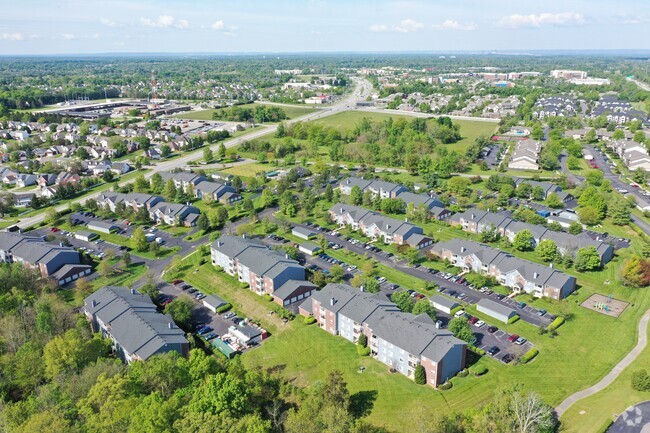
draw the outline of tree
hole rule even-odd
[[[234,176],[231,183],[232,187],[238,192],[242,189],[243,184],[242,179],[238,176]]]
[[[359,187],[355,185],[351,190],[350,196],[350,200],[352,204],[357,205],[361,205],[363,201],[363,195],[360,188]]]
[[[223,158],[222,159],[226,157],[226,148],[224,144],[225,143],[221,143],[219,147],[219,151],[218,152],[219,158]]]
[[[598,224],[601,220],[598,210],[592,206],[586,206],[578,209],[578,214],[580,218],[580,222],[586,225],[591,226]]]
[[[115,181],[115,174],[110,170],[106,170],[102,175],[102,179],[106,182],[112,182],[114,179]]]
[[[499,237],[499,233],[494,225],[490,225],[487,229],[482,230],[480,233],[480,238],[481,242],[488,243],[492,243],[498,241]]]
[[[436,312],[431,304],[428,299],[421,299],[416,301],[412,309],[411,313],[415,315],[426,314],[433,320],[436,321]]]
[[[530,230],[524,229],[526,230],[522,230],[516,234],[513,240],[513,246],[516,250],[521,251],[528,251],[532,250],[535,240]]]
[[[455,337],[456,337],[466,342],[471,345],[474,345],[476,341],[476,338],[472,331],[471,326],[468,321],[467,317],[456,317],[451,319],[448,326],[449,331],[453,333]]]
[[[151,252],[154,257],[158,257],[158,256],[160,252],[160,245],[158,242],[154,241],[153,241],[149,243],[149,252]]]
[[[630,202],[621,198],[617,197],[612,200],[610,200],[607,211],[608,216],[611,220],[613,224],[618,225],[626,225],[630,223],[631,219],[631,215]]]
[[[455,176],[447,181],[447,188],[449,192],[455,195],[467,196],[469,194],[471,182],[469,178],[459,176]]]
[[[164,159],[168,157],[171,153],[171,148],[169,145],[165,144],[163,144],[160,149],[160,153],[162,158]]]
[[[562,208],[564,207],[564,203],[560,200],[559,196],[555,193],[551,193],[548,197],[546,201],[547,206],[551,208],[556,209]]]
[[[75,373],[80,371],[85,366],[103,356],[106,356],[110,350],[110,341],[101,338],[100,334],[96,334],[90,339],[84,339],[79,330],[73,328],[68,330],[62,335],[56,336],[45,345],[43,356],[46,377],[52,379],[63,373]]]
[[[126,377],[122,375],[109,376],[102,374],[88,392],[85,398],[81,399],[78,404],[80,416],[84,419],[86,428],[90,431],[101,433],[107,433],[119,431],[124,432],[128,430],[131,419],[131,413],[142,397],[136,396],[134,384]]]
[[[121,257],[121,261],[126,269],[127,268],[130,266],[130,265],[132,261],[130,253],[128,251],[124,251],[124,252]]]
[[[331,283],[332,282],[337,283],[342,281],[345,275],[345,272],[343,268],[339,265],[335,265],[330,268],[329,274]]]
[[[206,146],[203,150],[203,158],[205,162],[209,164],[210,163],[214,160],[214,156],[212,151],[210,147],[208,146]]]
[[[602,184],[604,177],[603,172],[599,170],[590,170],[587,172],[585,177],[587,182],[588,183],[594,186],[599,186]]]
[[[509,408],[512,413],[517,432],[526,433],[533,433],[545,431],[550,431],[554,424],[553,412],[553,408],[545,404],[535,393],[531,392],[524,394],[523,390],[515,389],[510,396]]]
[[[132,234],[131,241],[131,247],[138,252],[142,252],[148,250],[148,243],[143,230],[141,227],[136,227]]]
[[[414,382],[419,385],[425,385],[427,381],[426,380],[426,371],[422,364],[418,364],[414,371]]]
[[[625,285],[636,287],[647,287],[650,283],[650,260],[634,255],[626,260],[621,270],[621,277]]]
[[[601,260],[597,250],[594,246],[590,246],[586,248],[581,248],[577,251],[574,263],[575,269],[580,272],[598,270],[601,266]]]
[[[541,187],[537,185],[538,186],[533,187],[531,192],[531,196],[533,200],[540,201],[544,199],[544,191]]]
[[[144,177],[144,175],[139,175],[134,182],[134,191],[144,193],[148,191],[150,187],[150,182],[147,181]]]
[[[157,172],[152,175],[150,183],[151,183],[151,191],[155,194],[162,194],[165,187],[165,186],[164,182],[160,173]]]
[[[370,293],[379,293],[380,291],[380,286],[378,282],[375,278],[371,277],[364,279],[364,291]]]
[[[535,126],[531,132],[531,138],[534,140],[543,140],[544,138],[544,132],[541,126],[539,124]]]
[[[332,201],[333,195],[333,189],[332,185],[328,183],[324,191],[324,195],[323,196],[325,200],[325,201],[330,202]]]
[[[165,184],[165,187],[163,193],[164,197],[168,200],[171,201],[175,199],[177,194],[177,189],[173,179],[169,178]]]
[[[255,208],[253,203],[251,199],[249,198],[245,198],[241,203],[241,207],[242,211],[249,215],[255,211]]]
[[[170,315],[174,321],[182,326],[188,326],[191,320],[193,303],[187,296],[180,296],[171,302],[165,307],[165,313]]]
[[[206,214],[202,212],[197,220],[197,228],[203,232],[207,232],[208,231],[210,226],[210,222]]]
[[[569,233],[575,235],[582,233],[583,229],[582,225],[581,224],[577,222],[572,222],[574,223],[571,223],[568,229]]]
[[[49,224],[50,224],[54,225],[58,223],[60,219],[60,215],[59,214],[55,209],[53,206],[46,211],[45,217],[45,221]]]
[[[549,239],[541,240],[537,246],[536,251],[542,260],[549,262],[555,259],[557,255],[557,245],[553,240]]]
[[[391,301],[396,304],[399,309],[404,312],[411,312],[414,307],[413,299],[408,291],[403,290],[392,294]]]
[[[622,140],[625,138],[625,134],[623,130],[621,129],[617,129],[613,132],[612,137],[612,139],[615,140]]]
[[[103,259],[99,264],[97,269],[100,276],[105,277],[107,277],[111,275],[113,271],[112,266],[108,259]]]

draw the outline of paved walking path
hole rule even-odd
[[[559,418],[573,404],[577,401],[590,396],[602,390],[611,384],[639,355],[645,348],[647,344],[647,334],[648,324],[650,320],[650,309],[642,317],[638,326],[638,341],[636,346],[600,381],[590,387],[575,393],[570,396],[557,406],[555,410]]]

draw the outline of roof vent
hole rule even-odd
[[[91,300],[91,305],[93,308],[97,306],[97,304],[96,300]]]
[[[535,272],[534,272],[533,276],[535,280],[536,279],[539,277],[539,273]]]
[[[174,326],[173,322],[169,322],[168,324],[168,328],[171,329],[175,328],[174,327]]]
[[[464,253],[466,249],[464,246],[461,246],[460,251],[462,252],[460,253]]]
[[[334,297],[333,296],[330,300],[330,304],[331,306],[335,305],[336,301]]]
[[[222,242],[221,241],[217,241],[217,247],[221,247],[222,246]]]
[[[552,262],[550,263],[549,264],[549,268],[553,269],[554,266]]]
[[[135,294],[137,293],[135,288],[131,288],[130,291],[131,294]]]
[[[471,219],[474,220],[475,218],[475,214],[471,214]]]

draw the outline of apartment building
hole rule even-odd
[[[407,220],[401,221],[367,209],[357,206],[338,203],[329,209],[330,219],[342,226],[348,226],[355,230],[361,230],[364,235],[374,240],[381,240],[387,244],[408,245],[419,250],[432,244],[433,240],[423,234],[423,228],[410,223]]]
[[[163,197],[142,193],[132,193],[126,194],[114,192],[106,192],[101,194],[97,199],[98,205],[113,212],[115,212],[118,203],[123,203],[126,207],[130,208],[136,213],[140,208],[145,207],[148,211],[157,204],[164,201]]]
[[[412,379],[416,368],[420,363],[425,368],[427,384],[436,388],[465,367],[466,351],[466,344],[452,335],[450,331],[437,329],[429,316],[423,314],[416,316],[401,311],[381,294],[369,294],[344,284],[329,284],[300,305],[300,313],[304,315],[313,315],[320,327],[331,334],[340,336],[356,344],[362,332],[366,337],[373,357],[393,369]]]
[[[507,253],[477,242],[455,238],[449,241],[437,243],[431,250],[433,254],[457,267],[470,271],[495,277],[499,283],[514,290],[529,293],[536,297],[546,297],[554,299],[563,299],[576,289],[576,278],[553,268],[551,263],[548,267],[517,258]]]
[[[541,151],[541,142],[530,139],[525,139],[518,142],[515,146],[514,150],[511,155],[509,165],[508,163],[508,168],[514,170],[539,170],[539,155]]]
[[[91,325],[93,332],[100,332],[105,338],[109,338],[112,342],[114,351],[124,362],[129,363],[140,360],[144,361],[155,355],[175,351],[185,357],[189,356],[189,343],[183,331],[177,326],[169,315],[159,313],[148,295],[139,294],[136,290],[117,286],[105,286],[86,298],[82,310]]]

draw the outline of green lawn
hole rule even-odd
[[[312,122],[333,127],[342,130],[349,130],[354,128],[363,118],[367,118],[371,120],[380,122],[392,117],[394,119],[413,119],[413,117],[406,115],[401,115],[389,114],[378,112],[352,111],[347,111],[339,113],[321,119],[315,120]]]
[[[276,168],[273,166],[268,164],[256,163],[251,163],[249,164],[244,164],[233,166],[219,171],[221,172],[242,177],[255,177],[258,173],[272,171]]]
[[[118,271],[116,270],[114,274],[108,277],[99,277],[91,282],[92,286],[96,289],[109,285],[118,286],[130,286],[133,284],[147,271],[148,267],[143,264],[132,264],[124,271]],[[137,259],[135,259],[136,263]]]
[[[221,112],[229,109],[225,108],[223,109],[210,109],[198,111],[193,111],[181,113],[171,116],[177,118],[193,120],[213,120],[213,114],[216,112]],[[286,114],[289,119],[290,119],[312,113],[316,111],[316,109],[305,106],[293,106],[289,107],[285,106],[279,106]],[[261,104],[246,104],[238,106],[241,108],[255,108],[259,106],[264,106]],[[219,120],[227,120],[225,119],[216,119]],[[269,106],[273,106],[270,103]]]

